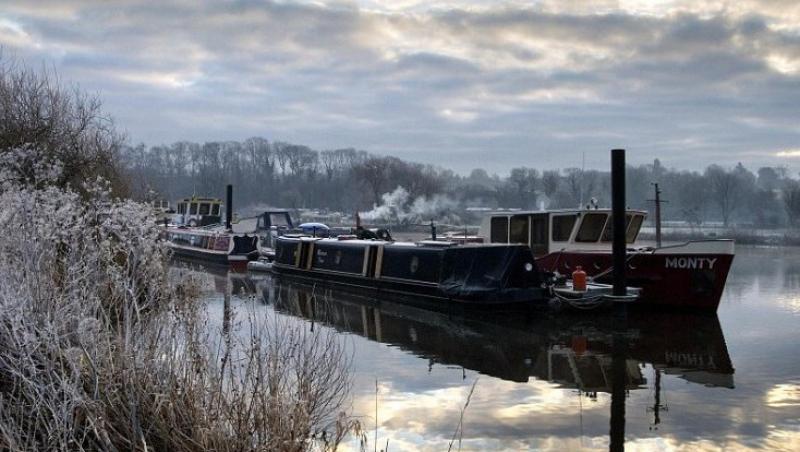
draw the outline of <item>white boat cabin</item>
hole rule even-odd
[[[495,212],[484,217],[479,233],[485,243],[521,243],[530,246],[535,256],[539,257],[556,251],[567,250],[610,250],[613,237],[613,226],[611,218],[611,209],[601,209],[579,210],[568,210],[536,211],[517,211]],[[626,210],[626,241],[629,245],[635,242],[646,215],[646,211]]]
[[[194,197],[181,199],[177,203],[178,224],[193,226],[202,226],[221,223],[223,207],[224,207],[222,200],[215,198],[192,196]]]

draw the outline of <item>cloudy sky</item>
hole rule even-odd
[[[585,153],[587,167],[608,168],[608,148],[626,147],[630,163],[646,163],[658,156],[667,167],[700,168],[708,164],[785,165],[800,172],[800,3],[796,0],[756,0],[722,1],[672,0],[419,1],[208,1],[145,2],[121,1],[3,0],[0,4],[0,45],[5,53],[34,65],[49,64],[65,79],[101,96],[105,107],[134,143],[161,144],[175,141],[240,140],[256,135],[325,149],[351,147],[436,164],[463,172],[476,167],[502,172],[513,166],[552,167],[579,166]]]

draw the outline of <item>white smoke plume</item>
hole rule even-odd
[[[433,220],[439,223],[454,224],[460,223],[461,219],[457,212],[459,205],[456,201],[447,196],[437,194],[430,198],[422,196],[411,200],[408,191],[399,185],[394,191],[382,195],[382,204],[374,207],[369,211],[360,214],[362,219],[374,223],[393,225],[407,225],[424,223]]]

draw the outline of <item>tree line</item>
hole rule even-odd
[[[343,212],[364,211],[382,203],[382,195],[402,186],[407,191],[409,202],[441,196],[448,196],[465,212],[473,208],[571,208],[587,204],[594,198],[600,206],[610,205],[610,172],[591,169],[570,168],[543,171],[528,167],[516,167],[503,177],[477,168],[468,175],[460,175],[451,170],[349,148],[318,151],[305,146],[254,137],[241,141],[195,143],[184,141],[158,146],[123,146],[120,154],[133,195],[140,198],[173,200],[192,195],[222,197],[226,183],[233,184],[237,209],[249,206],[326,209]],[[696,225],[712,222],[760,227],[800,226],[800,182],[784,167],[762,167],[752,171],[740,163],[728,167],[714,163],[701,171],[676,170],[664,167],[657,158],[653,163],[627,167],[627,201],[630,208],[652,210],[653,183],[658,183],[666,202],[661,209],[664,220],[681,221]]]

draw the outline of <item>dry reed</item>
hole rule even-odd
[[[139,204],[109,200],[106,191],[96,188],[89,202],[73,191],[51,188],[37,190],[7,187],[0,195],[0,450],[151,450],[196,451],[334,450],[346,434],[359,431],[359,424],[341,409],[350,389],[349,357],[332,333],[260,317],[256,311],[246,311],[237,329],[222,331],[212,325],[191,281],[172,281],[167,276],[168,253],[158,238],[159,232],[149,212]]]

